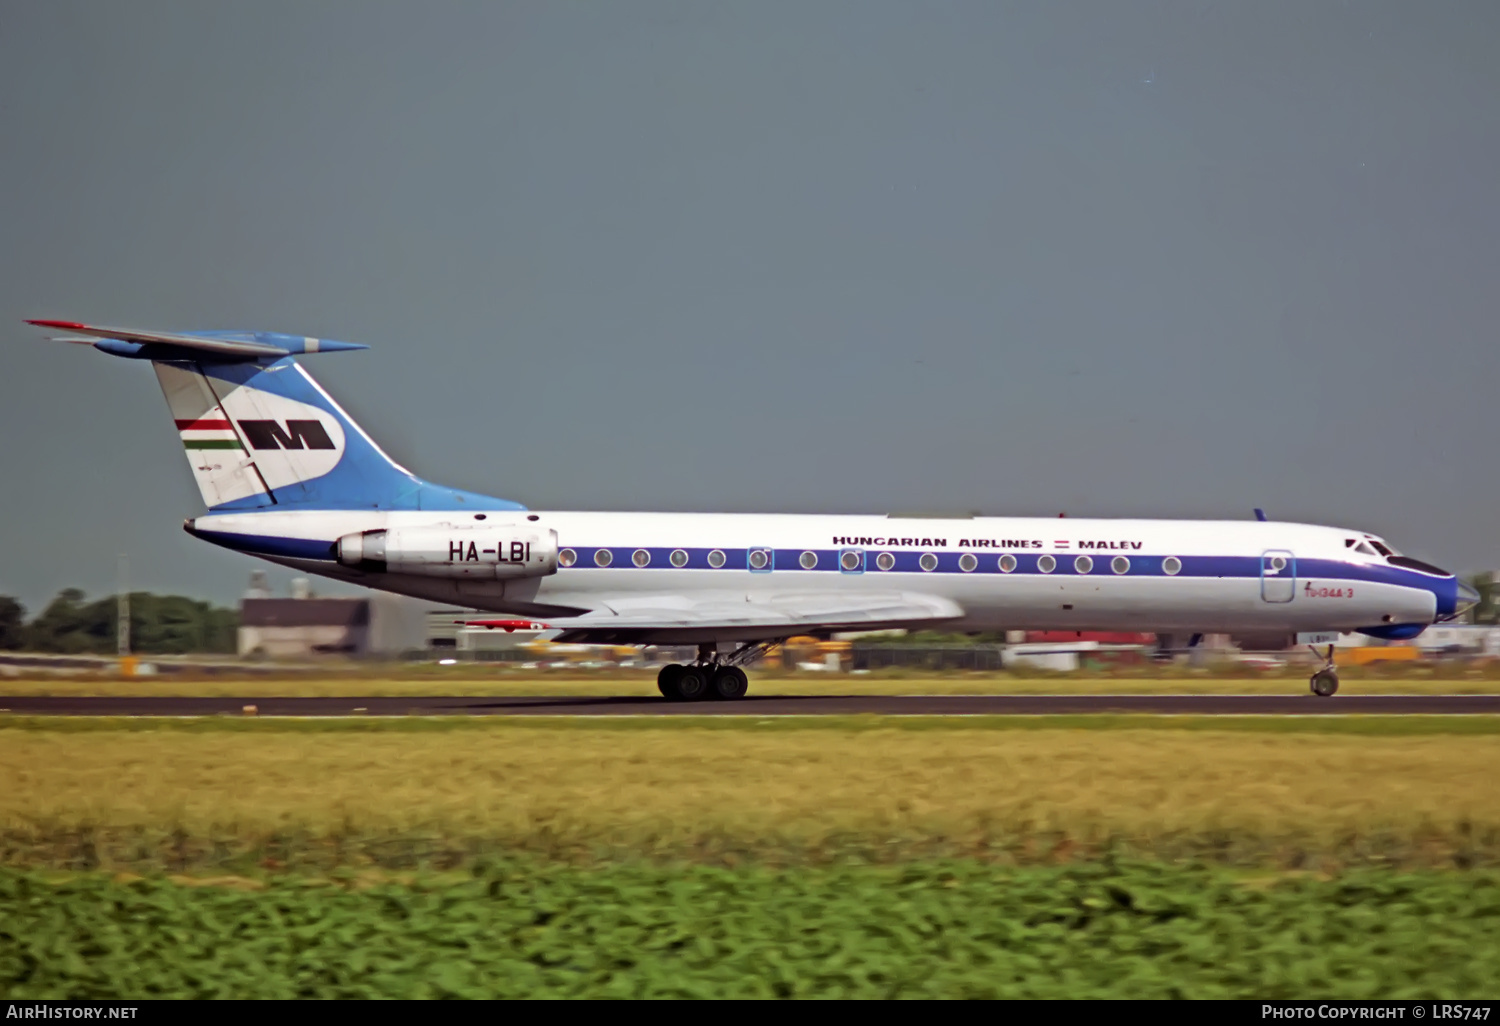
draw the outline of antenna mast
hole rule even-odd
[[[127,659],[130,653],[130,618],[128,584],[128,557],[122,553],[119,558],[119,577],[117,607],[117,631],[118,653],[122,660]]]

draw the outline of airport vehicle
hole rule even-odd
[[[1359,631],[1379,638],[1406,639],[1465,610],[1478,596],[1451,573],[1396,552],[1383,539],[1358,530],[1255,519],[1242,521],[1016,518],[927,519],[858,515],[693,514],[530,511],[519,503],[431,484],[393,462],[296,360],[296,356],[367,348],[356,344],[262,332],[169,333],[30,320],[112,355],[152,363],[208,511],[183,523],[196,538],[295,569],[387,591],[504,614],[494,627],[545,624],[565,643],[698,645],[697,661],[663,669],[659,689],[671,700],[740,699],[749,687],[744,667],[765,649],[791,636],[880,629],[1139,631],[1173,634],[1282,632],[1289,639],[1328,645],[1327,662],[1309,681],[1315,695],[1334,695],[1333,632]]]

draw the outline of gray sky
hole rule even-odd
[[[150,328],[276,330],[371,344],[370,352],[308,357],[306,365],[395,457],[427,478],[544,508],[1113,515],[1298,519],[1374,530],[1409,552],[1461,571],[1500,567],[1492,418],[1499,366],[1500,5],[1494,3],[792,2],[697,3],[0,2],[0,480],[0,589],[37,608],[64,585],[111,591],[118,552],[130,553],[134,586],[231,601],[258,563],[188,539],[179,525],[202,507],[150,367],[43,340],[22,318],[55,317]]]

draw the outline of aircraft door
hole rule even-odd
[[[1262,597],[1264,601],[1274,603],[1283,603],[1292,601],[1295,595],[1296,581],[1295,558],[1291,552],[1283,550],[1268,550],[1261,556],[1260,576]]]

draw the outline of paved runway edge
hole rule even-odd
[[[1083,695],[1029,696],[995,695],[939,696],[753,696],[734,702],[672,703],[659,698],[578,696],[574,697],[393,696],[379,697],[130,697],[24,696],[0,697],[0,714],[117,717],[242,716],[249,705],[259,717],[416,716],[633,716],[730,715],[753,716],[906,715],[1077,715],[1131,713],[1166,715],[1406,715],[1417,714],[1500,715],[1499,695],[1355,695],[1320,698],[1309,695]]]

